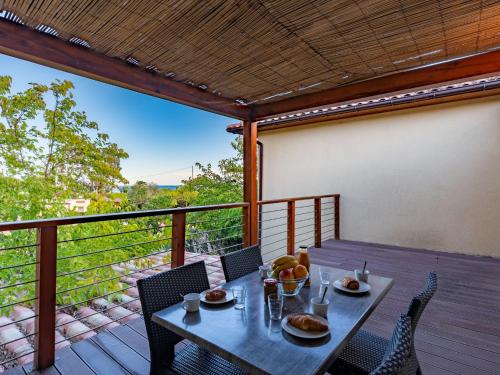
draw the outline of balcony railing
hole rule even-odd
[[[0,246],[0,331],[9,330],[0,344],[9,355],[0,365],[24,364],[34,361],[37,368],[43,369],[53,364],[55,350],[76,341],[90,337],[100,330],[113,328],[119,324],[140,317],[141,308],[135,283],[138,279],[194,261],[205,260],[211,284],[216,285],[224,281],[218,255],[237,250],[247,245],[245,240],[249,227],[246,213],[249,203],[233,203],[208,206],[179,208],[16,222],[0,224],[0,243],[8,244]],[[293,254],[298,245],[313,245],[320,248],[323,240],[330,238],[339,239],[339,215],[340,195],[329,195],[259,201],[259,237],[265,262],[284,254]]]

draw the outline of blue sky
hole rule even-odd
[[[139,179],[160,184],[176,184],[191,174],[191,166],[198,161],[204,163],[210,162],[214,164],[219,160],[233,154],[230,142],[235,136],[224,131],[227,125],[237,121],[232,119],[135,92],[110,85],[0,54],[0,75],[9,75],[13,77],[13,92],[26,88],[29,82],[48,83],[57,78],[71,80],[75,86],[74,94],[79,110],[86,111],[88,118],[97,122],[100,126],[100,130],[109,134],[110,139],[129,153],[129,158],[122,163],[123,174],[132,183]]]

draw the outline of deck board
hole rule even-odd
[[[368,268],[372,273],[394,278],[396,284],[365,324],[364,328],[385,336],[389,336],[400,312],[405,312],[412,297],[421,289],[428,271],[436,271],[438,275],[438,291],[424,313],[417,329],[415,343],[424,374],[498,374],[500,355],[500,299],[499,294],[493,292],[500,283],[500,260],[487,257],[478,257],[390,246],[344,241],[327,241],[321,249],[311,249],[311,256],[315,262],[328,264],[334,262],[341,268],[352,269],[362,267],[364,260],[368,261]]]
[[[415,344],[424,375],[493,375],[499,373],[500,361],[500,295],[497,291],[500,286],[500,259],[445,253],[383,245],[331,240],[325,242],[322,249],[310,249],[312,262],[347,269],[359,268],[367,259],[369,270],[374,274],[394,278],[396,284],[362,327],[380,335],[389,336],[400,313],[405,312],[411,299],[421,288],[429,271],[435,270],[438,274],[438,291],[423,315],[416,332]],[[138,319],[56,352],[56,366],[49,373],[66,375],[85,374],[149,374],[149,353],[146,330],[142,319]],[[8,370],[7,375],[21,375],[25,373],[22,368]]]

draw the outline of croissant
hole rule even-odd
[[[288,323],[294,327],[302,330],[309,331],[324,331],[328,330],[328,325],[322,322],[310,315],[302,314],[294,314],[288,316]]]
[[[343,278],[342,282],[342,286],[348,289],[353,290],[358,290],[359,288],[359,282],[353,278],[348,276],[347,276]]]

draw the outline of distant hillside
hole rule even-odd
[[[181,185],[157,185],[159,189],[166,189],[171,190],[175,190]]]
[[[181,185],[155,185],[160,189],[166,189],[171,190],[175,190]],[[117,191],[122,192],[127,191],[125,190],[131,186],[127,185],[125,186],[120,186]]]

